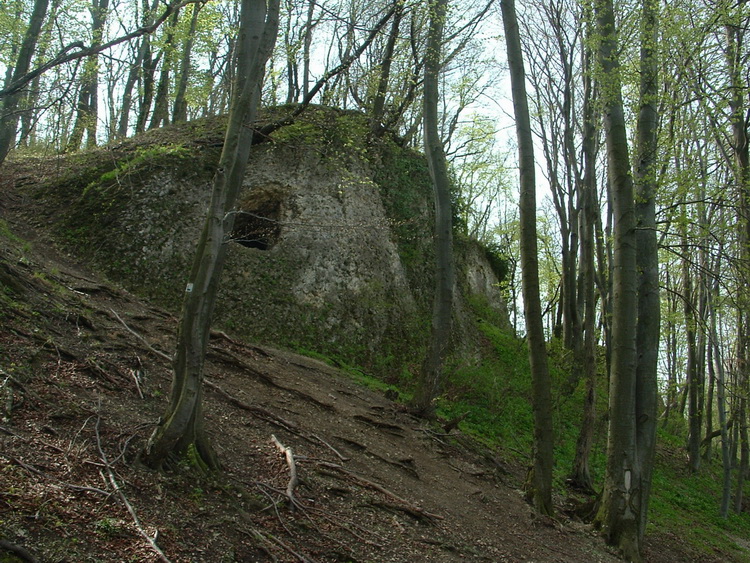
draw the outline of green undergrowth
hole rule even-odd
[[[334,356],[330,356],[302,347],[298,347],[294,350],[300,354],[310,358],[316,359],[330,366],[340,370],[354,381],[362,386],[375,391],[381,392],[402,401],[407,401],[412,397],[409,393],[401,390],[398,386],[384,381],[380,378],[371,375],[362,369],[349,363],[345,360]],[[410,374],[405,374],[408,379]]]
[[[706,557],[728,552],[735,554],[739,560],[750,561],[750,551],[737,544],[743,542],[748,545],[750,537],[750,514],[744,512],[737,514],[731,508],[727,518],[722,518],[719,513],[722,495],[723,471],[719,452],[715,447],[714,454],[709,461],[703,461],[701,469],[696,475],[688,470],[685,443],[686,429],[675,423],[666,429],[660,428],[657,439],[657,455],[654,470],[647,534],[664,533],[678,537],[690,545],[691,550],[705,553]],[[732,494],[736,486],[736,471],[733,475]]]

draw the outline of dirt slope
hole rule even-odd
[[[167,475],[151,471],[138,464],[138,456],[166,405],[171,375],[168,357],[174,345],[176,318],[105,282],[69,257],[61,257],[50,243],[16,214],[25,204],[5,188],[0,199],[1,217],[32,244],[2,236],[0,247],[0,416],[0,547],[27,561],[175,561],[459,562],[476,561],[605,562],[618,560],[588,527],[562,517],[556,520],[535,517],[517,490],[522,472],[473,444],[456,430],[449,436],[414,419],[380,393],[366,389],[322,362],[282,351],[240,343],[219,332],[212,339],[207,363],[206,417],[225,470],[220,476],[204,476],[186,459]],[[678,541],[651,551],[650,561],[690,561],[690,554],[680,554]],[[288,496],[292,467],[300,480]],[[290,465],[280,447],[291,448],[294,465]]]

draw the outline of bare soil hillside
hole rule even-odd
[[[176,318],[96,276],[72,257],[59,255],[42,231],[33,231],[22,213],[27,204],[0,171],[0,217],[11,228],[0,237],[0,561],[24,561],[367,562],[467,562],[471,561],[602,562],[619,561],[589,526],[562,515],[567,502],[558,498],[558,518],[537,518],[518,491],[524,470],[475,443],[455,429],[450,432],[411,417],[399,404],[354,382],[349,376],[317,360],[282,351],[240,342],[221,332],[214,333],[208,354],[205,406],[208,426],[225,469],[219,474],[203,475],[188,456],[167,473],[156,473],[139,464],[138,457],[168,400]],[[680,538],[651,537],[648,549],[648,561],[727,561],[728,553],[707,560],[682,551]]]

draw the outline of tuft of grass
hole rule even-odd
[[[375,391],[384,392],[396,392],[401,400],[408,400],[409,394],[400,390],[397,386],[387,383],[382,380],[367,373],[362,369],[348,363],[348,362],[337,357],[333,357],[302,347],[298,347],[294,350],[299,354],[322,361],[328,365],[339,369],[353,380],[364,387]]]

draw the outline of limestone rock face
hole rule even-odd
[[[433,292],[432,191],[426,168],[418,155],[410,156],[411,161],[374,161],[357,152],[314,143],[277,142],[258,145],[252,151],[231,234],[214,324],[239,336],[265,343],[319,353],[382,375],[397,377],[405,365],[417,366],[429,336]],[[211,191],[211,171],[194,163],[202,159],[180,153],[179,158],[117,176],[116,183],[87,184],[67,229],[74,232],[79,223],[91,223],[77,240],[109,277],[178,311]],[[473,294],[507,320],[507,311],[497,286],[498,281],[480,248],[463,243],[458,261],[457,341],[466,340],[474,322],[465,298]]]
[[[340,347],[345,356],[372,358],[383,348],[404,341],[406,326],[414,324],[417,309],[378,189],[367,170],[357,162],[345,167],[327,162],[314,150],[293,148],[271,149],[255,151],[249,165],[229,252],[218,313],[222,319],[238,324],[231,328],[254,338],[296,343],[300,346],[328,350]]]

